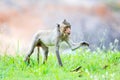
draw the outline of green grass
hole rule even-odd
[[[62,54],[61,56],[62,62],[63,60],[64,67],[60,67],[57,62],[56,58],[57,57],[53,55],[49,55],[49,57],[47,63],[44,65],[40,63],[39,65],[38,66],[36,58],[35,56],[31,56],[31,62],[29,66],[26,65],[23,61],[24,57],[22,56],[7,56],[9,55],[0,56],[0,80],[119,80],[120,78],[120,52],[106,51],[107,52],[101,51],[91,52],[87,50],[83,50],[79,49],[76,52],[76,54]],[[74,69],[78,67],[79,66],[83,67],[82,68],[78,70],[80,71],[74,72],[70,72]],[[41,62],[41,57],[40,58],[40,62]]]

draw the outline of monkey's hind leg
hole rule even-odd
[[[33,48],[32,50],[30,50],[24,60],[24,62],[28,63],[29,65],[30,63],[30,57],[33,52]]]
[[[31,44],[30,48],[27,53],[26,58],[25,56],[24,62],[28,62],[26,63],[30,64],[30,57],[34,51],[35,46],[35,42],[34,40],[32,44]]]
[[[38,51],[37,56],[38,65],[39,63],[39,51],[40,53],[39,47],[37,47]]]
[[[48,47],[43,43],[41,43],[41,47],[43,51],[43,62],[41,63],[45,64],[47,60],[48,56]]]

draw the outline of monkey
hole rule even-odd
[[[66,42],[71,49],[71,50],[75,50],[84,45],[87,46],[89,46],[89,43],[85,42],[75,43],[70,39],[71,30],[71,26],[69,22],[65,21],[67,20],[65,18],[64,20],[61,24],[57,24],[57,26],[54,30],[50,31],[52,30],[48,31],[49,30],[45,31],[40,31],[35,34],[32,41],[30,48],[27,53],[27,56],[26,56],[24,61],[30,63],[30,57],[32,53],[33,53],[35,48],[37,47],[38,51],[37,56],[37,61],[39,65],[39,52],[40,52],[39,48],[40,48],[44,51],[43,56],[43,58],[42,63],[45,64],[48,58],[49,46],[55,46],[55,51],[57,59],[58,62],[60,66],[63,66],[60,56],[59,51],[60,43],[64,41],[65,42]]]

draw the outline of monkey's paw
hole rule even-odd
[[[90,47],[89,46],[89,43],[85,42],[83,42],[79,45],[86,46]]]

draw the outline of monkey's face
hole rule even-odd
[[[67,35],[70,35],[71,33],[71,28],[69,27],[67,28],[66,28],[64,32],[66,36]]]
[[[63,35],[67,37],[68,36],[71,34],[71,27],[70,23],[65,20],[64,20],[60,26],[61,27],[60,31]]]

